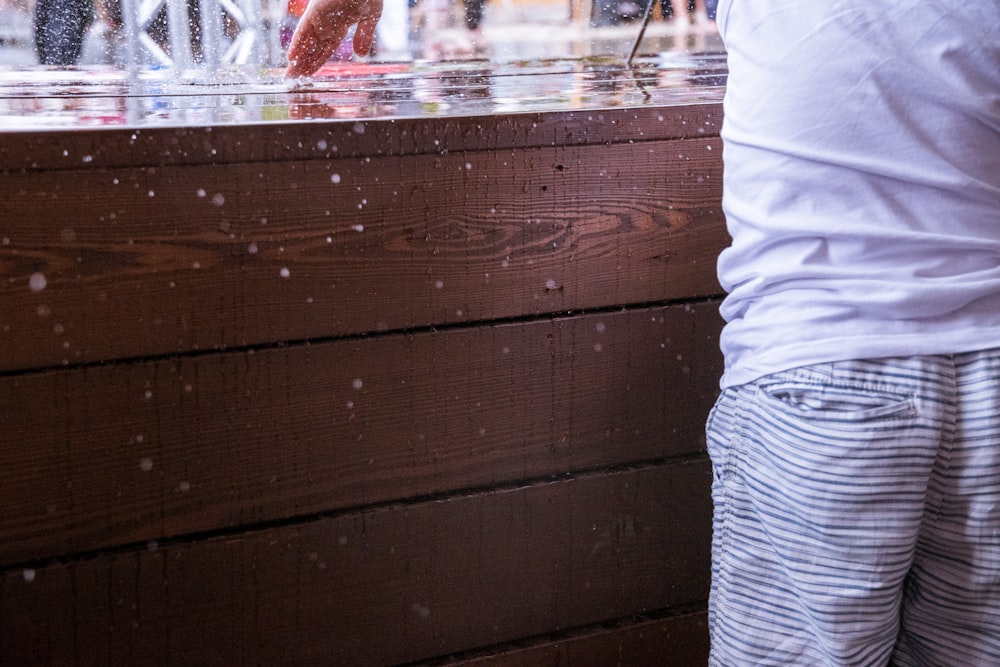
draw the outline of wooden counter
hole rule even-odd
[[[482,72],[471,67],[342,70],[304,85],[274,82],[150,92],[145,84],[105,70],[38,82],[26,74],[0,82],[0,528],[0,664],[697,665],[705,663],[711,502],[702,428],[721,374],[715,257],[727,240],[720,206],[722,58],[705,54],[681,64],[535,63]]]

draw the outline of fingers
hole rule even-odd
[[[356,53],[361,56],[365,56],[370,52],[375,38],[376,30],[376,26],[378,22],[378,16],[377,18],[362,20],[358,25],[353,40],[353,48]]]
[[[311,21],[302,20],[293,35],[288,52],[289,64],[284,74],[289,77],[308,76],[314,73],[328,60],[346,35],[347,29],[339,26],[320,31]]]
[[[352,46],[357,54],[364,56],[370,52],[375,39],[376,27],[382,12],[382,0],[312,0],[294,32],[288,51],[289,64],[285,72],[288,77],[308,76],[316,72],[337,49],[345,37],[350,26],[357,23]]]

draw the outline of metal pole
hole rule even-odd
[[[630,67],[643,38],[653,12],[652,11],[655,0],[648,0],[648,3],[646,7],[640,29],[631,50],[626,64]]]
[[[202,28],[202,40],[205,65],[214,68],[221,65],[223,51],[221,43],[222,33],[221,10],[219,0],[200,0],[200,8]]]
[[[137,4],[138,0],[121,0],[122,15],[125,53],[125,62],[128,68],[135,68],[139,64],[138,55],[138,39],[139,41],[137,18],[138,8]]]
[[[190,21],[186,0],[167,0],[168,28],[172,62],[175,67],[190,67],[193,61],[192,57]]]

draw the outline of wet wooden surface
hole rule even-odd
[[[0,661],[28,664],[604,664],[601,655],[624,664],[704,665],[710,502],[702,429],[721,371],[714,257],[727,241],[721,212],[720,71],[717,57],[696,67],[645,66],[662,83],[712,78],[714,84],[645,91],[621,66],[592,98],[524,94],[515,110],[492,82],[486,97],[467,94],[481,84],[478,73],[446,73],[455,96],[435,106],[399,94],[398,72],[328,72],[307,91],[187,91],[169,98],[172,113],[117,118],[103,127],[64,113],[71,106],[131,104],[107,89],[49,82],[59,112],[0,135],[0,521]],[[192,123],[214,93],[222,110],[230,93],[284,99],[252,122],[231,124],[225,114]],[[583,63],[525,64],[533,76],[573,81],[597,75]],[[408,72],[414,91],[445,72]],[[28,100],[0,84],[0,108]],[[290,108],[303,94],[312,120],[295,120]],[[364,88],[379,104],[347,105]]]
[[[0,127],[10,131],[69,130],[123,127],[131,129],[220,126],[256,123],[280,125],[292,120],[365,120],[454,119],[488,116],[719,103],[726,79],[725,54],[666,52],[657,57],[639,57],[629,67],[621,59],[605,57],[496,63],[472,60],[447,62],[371,63],[346,62],[327,65],[312,78],[288,81],[275,71],[232,70],[208,74],[198,71],[145,70],[129,72],[114,68],[0,69]],[[18,155],[20,144],[0,150],[0,156]],[[73,152],[64,165],[83,157]],[[96,160],[99,146],[89,155]]]

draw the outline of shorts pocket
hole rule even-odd
[[[911,397],[878,389],[792,382],[761,385],[758,390],[758,402],[769,410],[801,420],[852,423],[880,421],[911,417],[916,414],[915,404]]]

